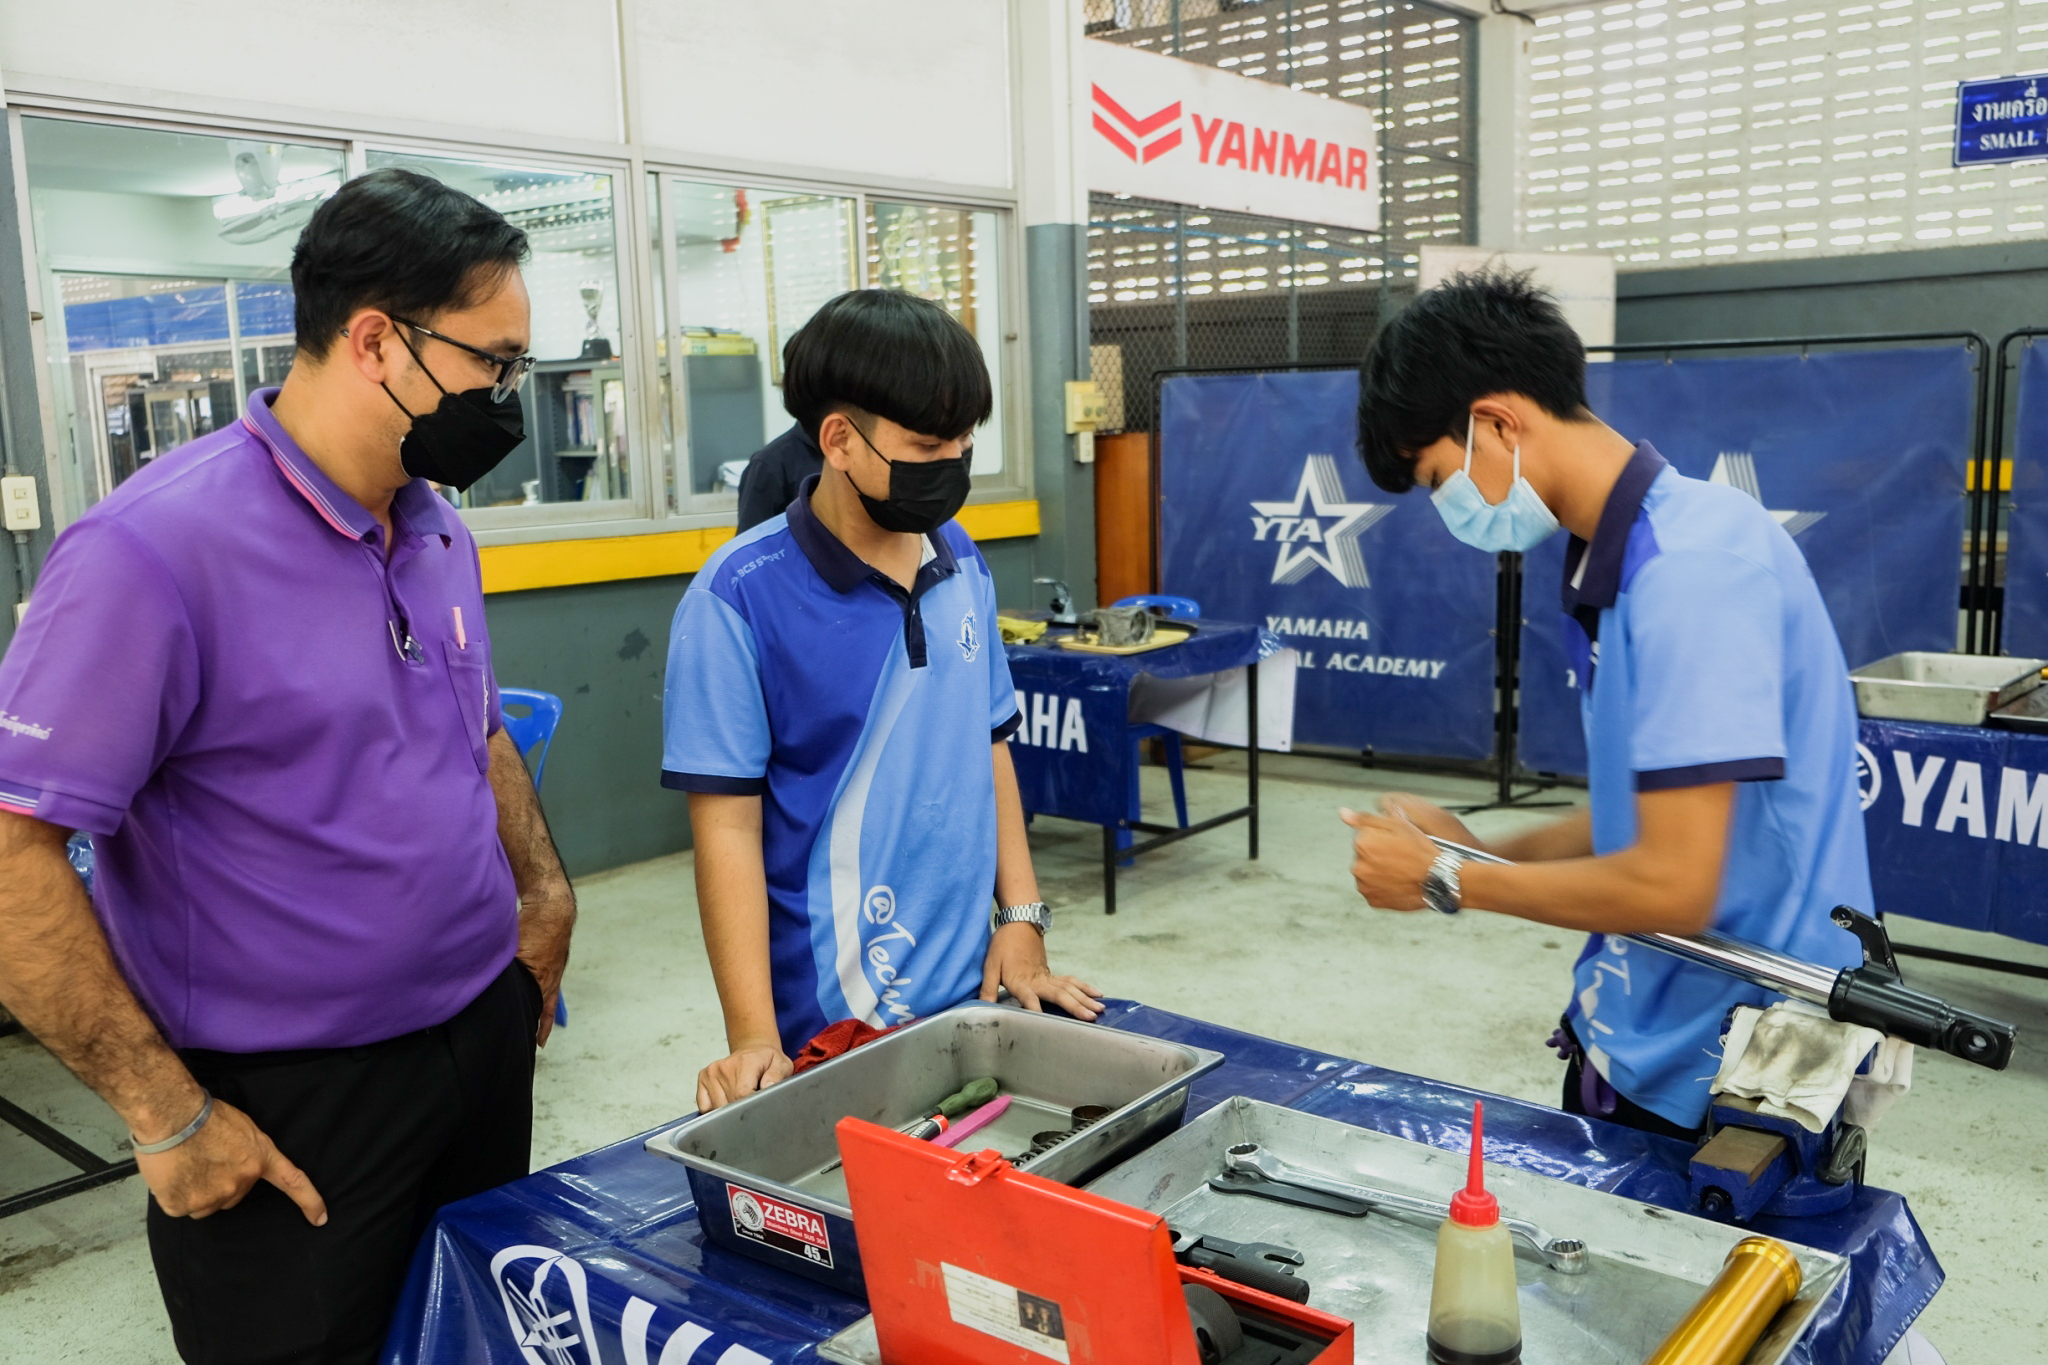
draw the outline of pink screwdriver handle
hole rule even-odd
[[[1001,1095],[955,1121],[945,1132],[932,1139],[932,1145],[950,1148],[956,1147],[965,1139],[992,1123],[1004,1113],[1011,1104],[1011,1096]]]

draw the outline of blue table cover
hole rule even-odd
[[[2048,944],[2048,904],[2039,891],[2048,881],[2048,735],[1997,729],[1864,718],[1861,723],[1859,771],[1876,910]]]
[[[1183,643],[1132,655],[1109,655],[1075,651],[1048,645],[1011,645],[1006,647],[1023,722],[1010,747],[1025,811],[1095,824],[1114,825],[1128,818],[1133,754],[1127,735],[1130,687],[1141,674],[1163,679],[1190,678],[1253,665],[1284,648],[1275,634],[1255,625],[1205,620],[1192,622],[1197,632]]]
[[[866,1314],[863,1302],[709,1245],[699,1227],[682,1167],[642,1150],[644,1133],[441,1210],[417,1253],[385,1347],[384,1364],[472,1362],[536,1365],[751,1365],[812,1360],[815,1345]],[[1487,1101],[1488,1156],[1505,1164],[1662,1206],[1684,1208],[1690,1147],[1680,1142],[1273,1041],[1132,1002],[1112,1001],[1105,1025],[1225,1053],[1227,1062],[1194,1083],[1190,1117],[1236,1094],[1463,1152],[1474,1097]],[[1754,1229],[1845,1255],[1850,1270],[1792,1359],[1798,1365],[1878,1365],[1941,1285],[1944,1275],[1901,1195],[1867,1186],[1841,1212],[1809,1219],[1758,1219]]]

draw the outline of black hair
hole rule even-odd
[[[1495,269],[1459,274],[1422,293],[1381,329],[1360,367],[1358,439],[1360,453],[1373,482],[1384,491],[1400,494],[1414,487],[1417,453],[1445,436],[1464,440],[1472,402],[1493,394],[1518,393],[1561,420],[1592,420],[1585,398],[1585,348],[1549,293],[1532,283],[1531,273]]]
[[[917,434],[951,441],[963,437],[989,418],[994,408],[991,381],[977,340],[959,321],[935,302],[895,289],[866,289],[842,293],[824,304],[786,343],[783,353],[783,405],[814,441],[826,415],[854,409],[888,419]]]
[[[291,262],[297,348],[312,358],[324,357],[353,313],[364,307],[379,308],[397,316],[424,321],[444,311],[469,307],[530,254],[526,233],[480,201],[422,172],[387,167],[348,181],[315,212],[298,239]]]

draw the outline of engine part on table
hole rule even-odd
[[[1113,647],[1145,644],[1152,639],[1158,619],[1142,607],[1103,607],[1080,616],[1080,628],[1084,634],[1093,633],[1094,643]]]
[[[1243,1345],[1243,1333],[1236,1312],[1221,1295],[1205,1286],[1189,1284],[1183,1286],[1183,1295],[1187,1305],[1202,1365],[1220,1365]]]
[[[1372,1207],[1365,1202],[1298,1186],[1271,1181],[1253,1172],[1226,1170],[1209,1179],[1209,1187],[1219,1192],[1250,1194],[1280,1202],[1355,1217],[1363,1217],[1370,1213]]]
[[[1305,1263],[1302,1253],[1296,1249],[1265,1242],[1241,1243],[1170,1227],[1175,1259],[1194,1268],[1207,1270],[1223,1278],[1298,1303],[1307,1303],[1312,1286],[1292,1272]]]
[[[1645,1365],[1740,1365],[1781,1308],[1796,1297],[1804,1280],[1801,1269],[1789,1246],[1769,1238],[1750,1236],[1731,1249],[1717,1278],[1647,1361]]]
[[[1254,1143],[1239,1143],[1225,1149],[1225,1169],[1254,1174],[1269,1182],[1294,1186],[1360,1202],[1370,1207],[1436,1221],[1450,1217],[1450,1204],[1409,1194],[1336,1180],[1295,1166]],[[1590,1268],[1591,1257],[1583,1240],[1551,1237],[1536,1225],[1525,1220],[1503,1217],[1500,1221],[1510,1234],[1530,1246],[1552,1269],[1564,1274],[1583,1274]]]
[[[1091,1104],[1074,1107],[1070,1112],[1070,1117],[1077,1129],[1099,1121],[1111,1112],[1107,1106]]]
[[[1650,932],[1617,936],[1827,1010],[1835,1021],[1863,1026],[1997,1071],[2010,1063],[2016,1030],[2010,1024],[1980,1016],[1904,986],[1883,925],[1848,906],[1837,906],[1830,914],[1836,924],[1856,934],[1864,947],[1864,965],[1846,970],[1822,967],[1709,930],[1693,937]],[[1445,839],[1429,836],[1438,847],[1474,861],[1505,865],[1512,861]]]

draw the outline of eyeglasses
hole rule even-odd
[[[441,341],[499,366],[497,378],[491,392],[493,402],[501,402],[518,392],[536,363],[536,358],[530,354],[513,357],[502,356],[437,332],[404,318],[393,315],[392,320],[424,336]]]

